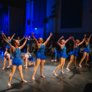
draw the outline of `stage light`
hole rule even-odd
[[[36,27],[33,29],[38,30],[38,28]]]

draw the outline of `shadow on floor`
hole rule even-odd
[[[16,83],[12,84],[12,87],[10,88],[4,89],[6,90],[1,90],[0,92],[5,92],[15,89],[21,89],[22,88],[24,83],[22,82],[18,83]]]
[[[85,88],[84,88],[83,92],[92,92],[92,83],[87,83],[89,84],[86,84]]]
[[[71,79],[77,74],[80,74],[80,70],[78,68],[77,69],[75,65],[71,70],[71,71],[73,74],[68,78]]]

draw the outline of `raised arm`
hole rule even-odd
[[[6,35],[2,32],[2,37],[6,39],[7,39]]]
[[[32,32],[32,36],[35,41],[38,47],[38,42],[33,33]]]
[[[60,40],[64,38],[64,36],[61,36],[57,42],[57,43],[61,48]]]
[[[76,42],[74,38],[74,36],[72,39],[75,45]]]
[[[83,39],[78,45],[79,46],[83,44],[85,40],[85,36]]]
[[[61,36],[58,41],[58,42],[65,37],[63,36]]]
[[[68,38],[65,42],[65,44],[70,40],[74,38],[72,36]]]
[[[14,52],[15,48],[11,43],[9,43],[8,39],[5,38],[3,34],[2,33],[2,37],[4,41],[8,44],[9,44],[9,45],[13,50]]]
[[[12,40],[14,38],[15,34],[15,33],[11,36],[10,40]]]
[[[26,37],[24,37],[20,39],[19,42],[20,42]]]
[[[88,39],[88,41],[89,43],[92,36],[92,34],[91,34]]]
[[[26,45],[27,39],[26,37],[25,40],[23,44],[19,47],[21,49]]]
[[[49,37],[47,39],[44,43],[44,45],[46,45],[52,36],[54,34],[50,33]]]

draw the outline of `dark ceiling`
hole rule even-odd
[[[13,7],[24,8],[25,6],[26,0],[0,0],[0,4],[4,6],[5,7],[9,6]]]

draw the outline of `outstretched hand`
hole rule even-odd
[[[70,36],[69,39],[74,39],[74,37],[72,36]]]
[[[5,35],[4,32],[2,32],[2,36],[4,39]]]
[[[86,36],[88,35],[84,34],[84,38],[88,37]]]
[[[50,36],[54,35],[52,34],[54,33],[50,33]]]
[[[64,36],[60,37],[63,38],[64,38]]]
[[[25,40],[28,40],[28,37],[26,35]]]
[[[4,32],[2,32],[2,35],[4,35]]]

